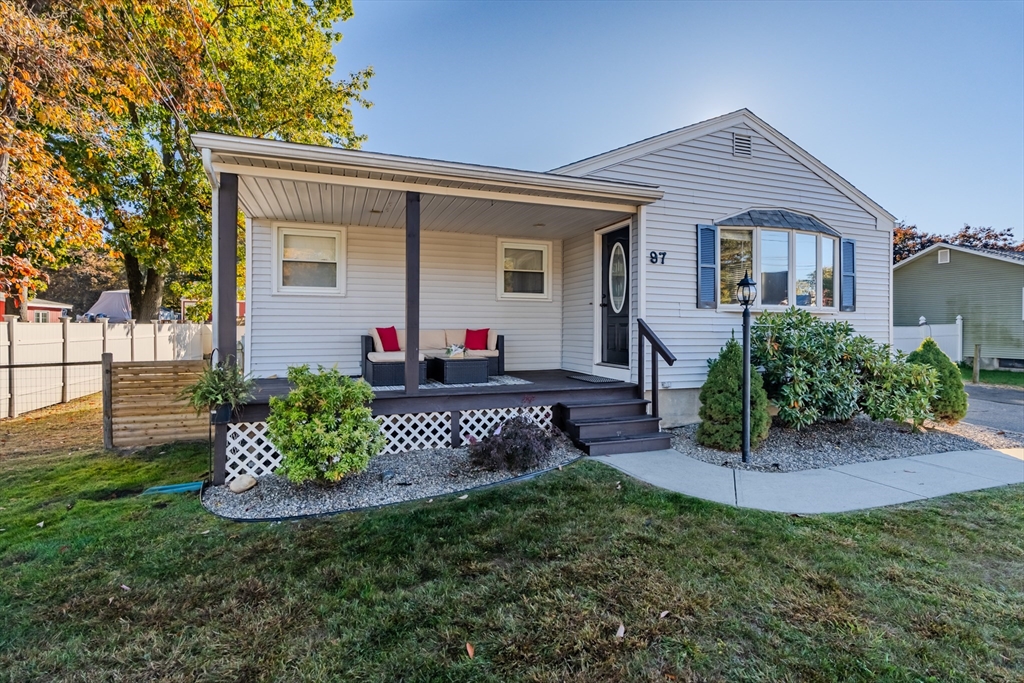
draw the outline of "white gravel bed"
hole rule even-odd
[[[467,448],[449,448],[380,455],[372,458],[366,471],[345,477],[335,485],[293,484],[284,478],[274,475],[260,477],[255,487],[241,494],[232,493],[227,486],[207,486],[203,496],[203,505],[213,513],[233,519],[258,520],[322,514],[441,496],[489,484],[494,484],[527,474],[563,465],[583,455],[565,436],[556,431],[556,443],[550,454],[533,470],[526,472],[488,471],[474,467],[470,462]]]
[[[911,433],[909,425],[901,425],[891,421],[874,422],[862,414],[846,423],[820,423],[799,431],[783,428],[774,420],[767,440],[751,454],[750,462],[742,463],[740,454],[703,447],[695,442],[696,424],[668,430],[672,435],[672,448],[686,455],[708,463],[740,469],[774,472],[786,472],[831,467],[860,462],[894,459],[933,453],[996,448],[1011,448],[1024,446],[1024,435],[967,424],[948,425],[926,422],[923,433]]]

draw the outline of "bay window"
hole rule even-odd
[[[836,305],[835,274],[837,239],[820,233],[757,227],[744,228],[722,226],[718,231],[718,279],[719,301],[723,306],[738,305],[735,286],[748,271],[758,285],[758,307],[787,307],[793,305],[804,308],[820,310],[834,309]]]

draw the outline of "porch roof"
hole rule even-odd
[[[510,169],[208,133],[196,133],[191,139],[202,152],[209,174],[233,173],[239,176],[239,200],[245,214],[250,218],[402,229],[405,223],[405,193],[410,191],[422,193],[421,229],[429,230],[559,239],[609,225],[635,214],[637,207],[659,200],[664,193],[655,186]]]

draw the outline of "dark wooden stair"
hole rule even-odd
[[[648,415],[647,408],[649,401],[637,398],[612,398],[601,401],[558,403],[557,417],[560,428],[565,431],[579,448],[589,455],[606,455],[666,449],[671,447],[671,436],[660,431],[660,418]]]

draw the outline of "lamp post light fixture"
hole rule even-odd
[[[742,430],[742,462],[748,462],[750,454],[750,396],[751,390],[750,367],[750,326],[751,318],[750,307],[756,299],[756,282],[752,280],[747,272],[744,277],[737,285],[737,299],[743,307],[743,384],[742,391],[743,395]]]

